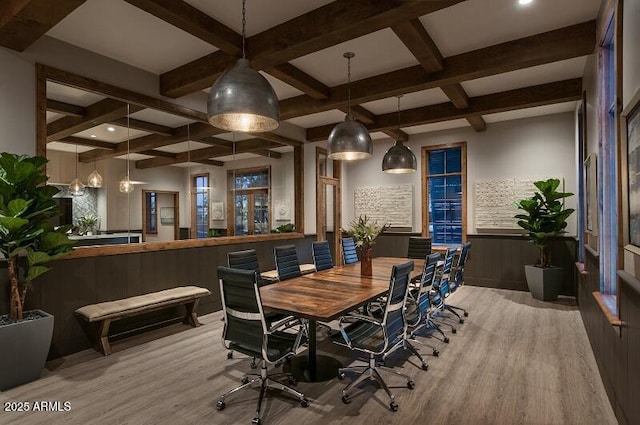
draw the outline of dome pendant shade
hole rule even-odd
[[[119,183],[119,191],[122,193],[132,193],[134,189],[134,185],[132,181],[130,180],[129,176],[125,176]]]
[[[248,59],[239,59],[234,66],[221,75],[211,88],[208,99],[208,120],[214,126],[227,131],[256,132],[265,132],[275,130],[279,125],[279,104],[277,96],[269,82],[260,74],[250,67]]]
[[[370,136],[365,126],[348,115],[344,122],[337,124],[332,130],[328,139],[328,157],[335,160],[344,160],[348,161],[366,159],[372,157],[373,151],[373,144]]]
[[[103,179],[101,175],[96,171],[98,170],[94,170],[88,177],[88,186],[94,188],[101,188],[103,184]]]
[[[417,168],[417,162],[415,154],[406,146],[401,141],[397,141],[384,155],[382,163],[382,170],[387,173],[401,174],[414,172]]]
[[[68,190],[70,195],[75,196],[80,196],[84,195],[85,190],[85,186],[77,177],[73,179],[69,185]]]

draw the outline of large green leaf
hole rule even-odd
[[[54,250],[61,247],[67,246],[71,247],[74,243],[74,241],[69,240],[67,236],[63,234],[56,232],[47,232],[41,237],[40,246],[40,250],[47,252]]]
[[[31,266],[42,264],[46,263],[46,262],[50,261],[51,257],[45,252],[29,250],[28,249],[27,254],[28,264]]]
[[[24,199],[14,199],[8,203],[7,208],[6,215],[13,217],[18,217],[22,215],[32,203],[33,199],[28,201]]]
[[[13,233],[18,231],[25,226],[29,224],[29,221],[25,219],[17,217],[12,217],[0,216],[0,226],[6,229],[9,233]]]
[[[30,282],[39,276],[51,269],[47,267],[42,265],[35,265],[37,266],[33,266],[29,267],[26,278],[26,280]]]

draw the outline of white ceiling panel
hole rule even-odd
[[[279,146],[281,147],[271,148],[270,150],[278,152],[283,153],[293,152],[293,147],[291,146]]]
[[[211,159],[219,161],[228,162],[226,161],[242,160],[252,158],[253,158],[257,155],[250,153],[240,153],[238,154],[225,156],[221,157],[211,158]]]
[[[46,82],[47,98],[71,104],[73,105],[85,107],[104,99],[105,97],[97,94],[75,88],[60,84],[51,82]]]
[[[90,129],[74,134],[74,136],[85,138],[89,138],[97,140],[116,143],[125,142],[129,138],[130,140],[150,134],[150,133],[134,129],[128,129],[122,126],[107,124],[102,124]],[[108,128],[113,128],[115,131],[109,131]]]
[[[334,0],[260,0],[258,1],[248,1],[246,7],[247,24],[246,29],[248,37],[303,14],[329,3]],[[239,33],[242,27],[241,22],[242,7],[240,1],[185,0],[190,4]]]
[[[174,128],[196,122],[193,120],[174,115],[161,111],[150,109],[145,109],[132,114],[131,113],[131,118],[156,124]]]
[[[46,114],[46,120],[47,124],[48,124],[61,118],[65,116],[65,115],[53,112],[47,111]]]
[[[369,134],[373,141],[374,140],[382,139],[391,137],[382,132],[373,132]]]
[[[173,153],[188,152],[186,151],[211,147],[212,145],[207,144],[194,141],[188,142],[183,142],[171,145],[155,148],[156,150]]]
[[[296,96],[303,94],[303,92],[276,78],[262,71],[260,72],[267,80],[271,85],[276,93],[277,97],[281,100]]]
[[[492,123],[511,120],[559,113],[575,111],[578,102],[573,101],[558,104],[542,106],[493,114],[485,115],[483,117],[487,123]]]
[[[88,0],[49,31],[47,35],[77,46],[154,73],[160,74],[217,50],[209,44],[121,0]]]
[[[355,57],[351,61],[351,80],[356,81],[367,77],[404,68],[419,64],[415,58],[406,47],[395,35],[391,29],[388,28],[366,35],[290,61],[291,64],[297,67],[330,87],[347,83],[347,60],[342,55],[348,51],[355,53]]]
[[[454,120],[422,125],[411,127],[402,128],[402,130],[411,135],[455,128],[466,127],[470,126],[468,122],[464,119],[458,119]]]
[[[255,138],[255,136],[238,132],[234,132],[236,133],[227,133],[219,134],[212,137],[219,138],[224,140],[233,141],[240,141]]]
[[[117,159],[128,160],[126,159],[128,158],[130,162],[130,167],[132,171],[135,167],[134,161],[142,160],[146,159],[155,158],[152,156],[150,156],[142,154],[134,153],[129,153],[127,158],[127,156],[127,154],[115,157]],[[133,180],[134,180],[132,176],[131,178]]]
[[[337,110],[331,110],[327,111],[304,116],[290,119],[286,121],[304,128],[308,128],[322,125],[336,123],[344,121],[346,115],[344,112]]]
[[[444,57],[450,56],[568,26],[593,19],[597,16],[601,0],[535,0],[530,5],[520,6],[517,0],[468,0],[419,18],[423,25],[435,42]]]
[[[581,77],[583,73],[587,57],[576,58],[552,63],[519,70],[482,78],[461,83],[468,95],[472,97],[504,91],[569,79]]]
[[[406,94],[401,97],[400,102],[400,106],[401,110],[412,109],[417,107],[449,102],[448,97],[439,88],[435,88]],[[393,97],[365,103],[361,105],[373,113],[378,115],[397,111],[398,103],[397,97]]]
[[[46,145],[47,150],[52,150],[56,151],[69,152],[76,153],[76,145],[72,144],[65,143],[59,142],[50,142]],[[77,150],[78,153],[81,153],[92,150],[95,148],[78,145]]]

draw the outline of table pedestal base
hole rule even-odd
[[[290,365],[285,364],[284,371],[293,375],[296,380],[304,382],[318,382],[327,381],[337,377],[338,373],[338,369],[342,366],[338,360],[330,356],[318,355],[316,357],[316,367],[315,376],[311,376],[314,374],[309,370],[308,363],[308,357],[305,352],[305,355],[296,356],[291,361]]]

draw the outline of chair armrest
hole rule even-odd
[[[380,327],[384,332],[385,330],[381,323],[373,317],[357,314],[350,314],[341,317],[339,321],[340,330],[343,337],[349,348],[352,348],[351,340],[348,335],[347,330],[345,325],[352,324],[361,321],[367,322],[375,325]]]
[[[300,319],[293,316],[289,316],[277,321],[272,323],[270,328],[268,329],[268,333],[270,334],[276,331],[284,329],[289,328],[296,325],[303,325]]]

